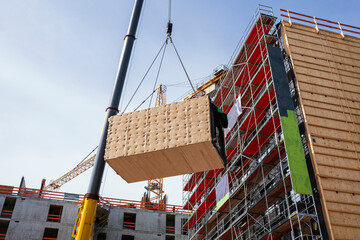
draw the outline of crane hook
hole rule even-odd
[[[167,25],[167,35],[170,36],[171,36],[173,25],[170,21],[169,21]]]

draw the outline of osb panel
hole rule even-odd
[[[290,26],[288,22],[282,21],[282,30],[286,51],[290,55],[298,85],[300,104],[301,102],[308,136],[312,162],[320,194],[327,226],[331,239],[358,239],[360,232],[360,167],[359,163],[360,149],[360,59],[360,38],[346,36],[342,40],[340,34],[322,30],[317,34],[314,28],[294,23]]]
[[[128,182],[132,182],[178,175],[214,169],[223,168],[223,163],[215,148],[212,146],[210,128],[210,104],[207,96],[195,99],[176,103],[115,116],[109,118],[109,127],[105,153],[105,159],[114,170]]]

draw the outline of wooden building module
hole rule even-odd
[[[111,117],[109,121],[110,124],[108,134],[105,159],[110,166],[121,176],[128,182],[132,182],[178,175],[208,170],[217,169],[224,167],[223,161],[218,153],[217,149],[213,146],[211,132],[212,124],[210,102],[209,97],[201,97],[196,99],[170,104]]]

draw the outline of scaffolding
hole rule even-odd
[[[188,230],[188,239],[318,239],[322,239],[318,216],[313,195],[308,195],[295,193],[289,167],[288,157],[284,141],[284,136],[280,119],[278,101],[274,86],[273,74],[269,61],[268,46],[278,46],[279,42],[275,25],[276,19],[271,8],[260,4],[253,16],[228,65],[229,70],[213,100],[224,112],[229,113],[236,100],[240,97],[242,111],[236,123],[226,135],[226,151],[228,162],[226,168],[187,175],[183,177],[183,208],[193,212],[182,227]],[[228,197],[221,203],[217,200],[216,191],[224,178],[228,186]]]

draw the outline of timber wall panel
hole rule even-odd
[[[360,215],[360,210],[359,206],[355,205],[344,204],[338,203],[329,202],[328,205],[329,210],[333,211],[334,212],[342,212],[355,214]]]
[[[297,85],[301,85],[300,87],[306,91],[319,94],[324,94],[327,96],[331,96],[337,98],[342,98],[348,100],[359,102],[360,102],[360,93],[346,91],[346,88],[345,90],[343,85],[340,91],[339,87],[333,88],[332,85],[334,84],[328,85],[318,85],[316,81],[312,84],[307,83],[309,82],[304,81],[300,83]]]
[[[299,62],[297,66],[298,67],[304,67],[308,69],[313,69],[318,70],[325,71],[330,67],[337,68],[337,72],[336,73],[340,74],[343,76],[352,78],[355,77],[359,77],[360,68],[354,66],[331,62],[313,57],[303,56],[299,55],[295,55],[292,60],[296,60]],[[357,85],[359,85],[360,84],[351,80],[347,82],[347,79],[342,79],[342,82],[345,82]],[[339,80],[335,79],[333,80],[337,81]]]
[[[348,110],[347,108],[353,109],[360,110],[360,102],[352,101],[345,101],[345,99],[341,99],[327,96],[328,95],[316,94],[310,92],[302,91],[301,95],[304,101],[309,100],[309,103],[315,102],[318,104],[319,102],[327,104],[329,108],[334,105],[335,106],[339,108],[337,109],[343,109]],[[324,106],[323,104],[322,107]]]
[[[360,184],[357,183],[357,181],[352,181],[352,179],[348,180],[350,181],[336,179],[332,178],[324,178],[322,181],[323,188],[325,189],[338,191],[342,192],[360,194]],[[344,171],[349,171],[347,170],[341,170]]]
[[[335,226],[333,230],[334,232],[335,238],[339,240],[353,240],[355,239],[351,236],[360,236],[360,228],[352,228],[340,226]]]
[[[337,149],[330,148],[326,147],[318,146],[313,146],[314,151],[315,151],[320,154],[325,154],[337,157],[353,158],[357,160],[358,161],[356,153],[353,151],[348,151]]]
[[[330,239],[359,239],[360,233],[360,130],[360,38],[346,36],[343,40],[339,33],[322,30],[317,34],[314,28],[294,23],[290,26],[288,22],[282,21],[282,34],[284,38],[285,48],[291,58],[299,92],[299,99],[301,104],[309,141],[308,143],[311,154],[311,158],[320,195]]]
[[[332,212],[331,211],[330,216],[333,221],[334,225],[345,226],[356,227],[356,228],[360,227],[360,222],[356,220],[358,220],[359,215],[354,214],[350,214],[342,212]]]
[[[347,131],[356,132],[357,129],[359,129],[359,124],[353,123],[355,124],[346,124],[345,121],[337,120],[326,118],[316,116],[308,115],[307,118],[308,122],[315,126],[326,127],[331,129],[335,129]]]
[[[350,135],[348,131],[346,131],[331,129],[324,127],[317,126],[313,126],[309,124],[308,129],[313,133],[312,137],[315,137],[315,142],[317,138],[323,138],[336,139],[344,141],[352,141],[352,135]],[[358,143],[359,143],[356,139],[354,140]]]
[[[321,95],[318,95],[318,97],[312,95],[315,95],[313,94],[308,94],[305,92],[303,92],[303,104],[306,105],[311,105],[309,104],[315,102],[318,109],[330,110],[333,111],[341,113],[343,112],[348,114],[350,113],[357,116],[360,116],[360,109],[354,104],[351,106],[349,103],[348,108],[344,108],[338,105],[324,101],[321,101]],[[324,97],[324,100],[327,100],[326,97]]]
[[[360,196],[355,194],[338,192],[331,190],[323,190],[322,194],[324,195],[325,199],[329,202],[339,203],[347,205],[353,205],[360,206]]]
[[[321,86],[326,86],[335,88],[342,89],[347,92],[359,93],[360,91],[360,82],[358,83],[353,81],[353,77],[349,77],[347,82],[343,81],[346,79],[342,76],[342,83],[338,81],[338,79],[331,80],[328,78],[315,77],[313,73],[312,75],[301,74],[298,67],[298,76],[301,77],[304,82],[307,83],[314,85]],[[317,69],[316,71],[317,73],[321,70]]]
[[[328,59],[328,55],[331,55],[332,59],[330,60],[336,63],[340,63],[349,65],[354,66],[360,66],[360,59],[359,61],[360,54],[352,52],[352,53],[341,50],[335,49],[325,48],[324,46],[314,45],[303,43],[302,46],[297,46],[293,45],[292,48],[294,54],[297,54],[307,56],[316,56],[317,59],[321,59],[326,60]]]
[[[317,153],[317,163],[320,165],[331,166],[335,168],[341,168],[353,170],[357,170],[358,168],[358,163],[357,159],[353,158],[348,158],[343,156],[339,157],[339,156],[328,155],[328,153],[320,153],[320,150],[318,150]]]
[[[300,48],[303,44],[307,44],[305,45],[308,46],[325,47],[321,44],[324,44],[323,40],[318,38],[314,39],[313,36],[305,35],[304,33],[300,39],[296,38],[299,37],[297,33],[295,33],[287,31],[287,37],[290,42],[291,40],[291,44],[296,46],[300,46]],[[360,54],[360,46],[357,47],[351,44],[345,44],[341,39],[339,42],[335,41],[332,41],[332,39],[327,39],[327,42],[326,47],[330,47],[333,49],[345,51],[349,53],[356,53]],[[309,48],[315,48],[313,47],[306,47]]]
[[[357,113],[355,116],[354,111],[349,111],[345,113],[345,110],[343,113],[341,110],[344,108],[340,108],[340,111],[335,111],[326,109],[323,109],[316,106],[305,106],[305,110],[308,114],[309,115],[317,116],[325,118],[331,118],[336,120],[345,121],[353,121],[357,124],[360,124],[359,117],[359,116]]]

